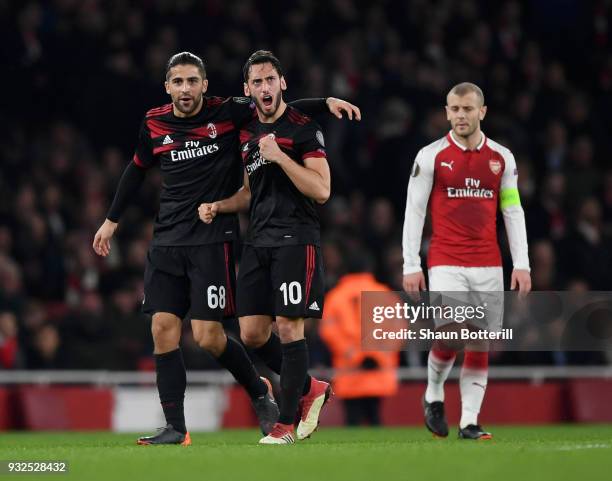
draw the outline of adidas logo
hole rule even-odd
[[[167,145],[173,143],[173,141],[169,135],[166,135],[162,143],[162,145]]]
[[[295,443],[295,441],[292,435],[288,434],[284,434],[281,439],[283,439],[287,444],[291,444]]]
[[[320,309],[316,301],[309,306],[310,311],[311,310],[320,311]]]

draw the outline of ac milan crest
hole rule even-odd
[[[209,123],[207,126],[208,133],[210,138],[212,139],[216,138],[217,134],[217,130],[215,125],[213,123]]]

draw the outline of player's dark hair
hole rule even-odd
[[[171,68],[178,65],[193,65],[197,67],[202,77],[202,79],[206,79],[206,73],[205,66],[203,60],[199,57],[195,55],[190,52],[185,51],[176,54],[171,57],[168,62],[166,68],[166,80],[169,80]]]
[[[259,64],[270,63],[275,69],[280,77],[284,76],[283,75],[282,68],[280,62],[276,56],[270,51],[264,50],[257,50],[250,56],[246,62],[243,67],[243,73],[244,81],[248,83],[249,74],[251,66]]]
[[[348,250],[347,246],[341,246],[341,250],[346,248],[346,253],[343,260],[342,273],[345,274],[369,272],[374,272],[375,268],[375,262],[373,257],[367,249],[359,246],[351,246],[352,250]]]
[[[448,95],[453,94],[462,97],[470,93],[475,93],[480,100],[482,105],[485,104],[483,91],[476,84],[468,82],[463,82],[456,85],[449,91]]]

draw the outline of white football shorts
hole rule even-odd
[[[474,267],[452,266],[435,266],[429,269],[429,292],[443,292],[440,302],[444,305],[451,306],[455,309],[465,306],[479,307],[478,311],[471,315],[471,311],[460,310],[456,312],[469,312],[469,316],[457,316],[456,320],[440,319],[435,319],[436,328],[454,322],[464,323],[493,332],[501,331],[503,320],[504,292],[503,271],[502,267]],[[480,316],[484,312],[484,317]]]

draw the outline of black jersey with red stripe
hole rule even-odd
[[[282,116],[273,123],[262,123],[256,118],[247,124],[240,132],[241,153],[244,166],[248,176],[252,195],[250,207],[250,222],[246,242],[254,246],[269,247],[286,245],[319,244],[320,236],[320,224],[314,200],[302,194],[285,173],[277,164],[266,161],[260,154],[258,143],[261,138],[271,133],[275,134],[275,139],[282,151],[300,165],[304,165],[304,159],[315,157],[326,157],[323,134],[319,125],[310,118],[288,105]]]
[[[241,186],[242,176],[238,144],[239,128],[254,117],[254,108],[249,98],[243,97],[222,98],[218,97],[205,97],[201,111],[196,116],[183,118],[174,115],[172,103],[148,111],[141,126],[139,140],[133,160],[139,167],[148,168],[159,162],[162,178],[159,211],[155,221],[153,245],[165,246],[198,245],[237,239],[238,232],[237,216],[233,214],[218,215],[213,223],[205,224],[199,219],[198,208],[201,203],[219,200],[233,195]]]

